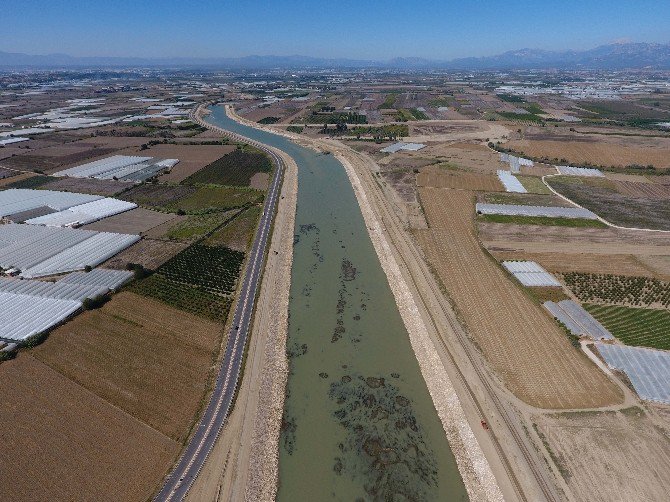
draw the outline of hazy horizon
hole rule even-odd
[[[410,5],[393,0],[358,3],[347,0],[332,4],[318,4],[296,0],[283,1],[269,7],[260,1],[242,1],[230,6],[211,0],[190,4],[173,0],[133,2],[122,0],[113,3],[73,1],[67,3],[34,0],[5,5],[2,51],[37,55],[64,54],[76,57],[198,58],[298,55],[319,58],[385,60],[397,57],[418,57],[436,60],[488,56],[525,48],[558,51],[591,49],[601,45],[619,42],[667,43],[670,30],[670,4],[644,0],[634,3],[623,0],[610,1],[604,9],[602,2],[571,0],[549,4],[525,0],[502,6],[490,0],[472,2],[426,1]]]

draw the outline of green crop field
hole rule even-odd
[[[544,195],[552,194],[551,190],[542,182],[541,178],[530,176],[518,175],[517,178],[528,192],[534,194],[546,194]]]
[[[253,175],[259,172],[263,172],[268,173],[272,171],[272,164],[269,158],[264,153],[257,151],[253,151],[235,150],[210,164],[192,175],[181,183],[185,185],[196,184],[212,184],[232,186],[248,186]]]
[[[183,241],[192,241],[205,236],[216,229],[237,214],[241,210],[235,209],[229,212],[223,213],[212,213],[200,215],[191,215],[185,220],[170,228],[165,235],[168,239]]]
[[[584,308],[588,311],[610,331],[614,336],[627,345],[648,347],[665,350],[670,350],[670,311],[664,310],[637,308],[606,305],[585,304]]]
[[[157,273],[144,279],[132,282],[128,288],[132,292],[159,300],[171,306],[212,320],[225,321],[231,304],[230,298],[212,294],[191,285],[171,281],[162,275]]]
[[[172,282],[190,285],[212,294],[221,295],[229,295],[234,293],[240,271],[244,258],[244,253],[223,247],[217,247],[195,244],[181,252],[160,267],[156,272]]]
[[[502,215],[488,214],[478,216],[478,220],[496,223],[507,223],[525,225],[563,226],[568,227],[573,227],[606,228],[606,225],[597,220],[582,219],[576,218],[542,217],[530,216],[508,215]]]
[[[6,188],[25,189],[35,189],[41,186],[57,179],[50,176],[37,175],[31,177],[10,183],[6,185]]]
[[[260,201],[263,197],[263,192],[256,190],[244,188],[213,186],[199,186],[196,192],[181,198],[165,206],[167,210],[175,212],[180,210],[188,214],[202,214],[212,212],[222,211],[243,206]]]

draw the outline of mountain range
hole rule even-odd
[[[392,69],[396,70],[423,69],[477,70],[540,69],[670,69],[670,44],[646,43],[620,43],[600,46],[593,49],[581,51],[553,51],[534,49],[523,49],[505,52],[494,56],[461,58],[449,60],[435,60],[416,57],[408,58],[395,58],[385,61],[323,58],[303,56],[250,56],[231,58],[191,58],[75,57],[64,54],[32,55],[0,51],[0,67],[9,68],[89,68],[112,67],[209,68],[240,70],[267,69],[341,68],[345,69],[366,68]]]

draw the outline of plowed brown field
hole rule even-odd
[[[657,199],[670,199],[670,185],[665,185],[653,183],[643,183],[623,181],[615,181],[615,185],[618,192],[629,197],[637,197]]]
[[[615,385],[579,351],[574,348],[556,323],[515,284],[511,281],[503,271],[482,249],[476,235],[474,217],[474,193],[445,189],[422,188],[420,194],[431,229],[415,231],[416,237],[464,319],[466,328],[511,391],[522,400],[537,407],[559,409],[603,406],[620,402],[623,396]]]
[[[505,147],[532,157],[554,159],[566,159],[568,163],[575,164],[590,163],[596,165],[625,167],[632,164],[645,165],[651,164],[658,168],[670,169],[670,140],[655,138],[651,141],[647,141],[651,145],[643,144],[631,144],[629,140],[619,138],[619,142],[614,139],[605,141],[565,141],[543,140],[517,140],[506,143]],[[655,145],[650,143],[656,139]]]
[[[416,183],[418,187],[449,188],[491,192],[504,191],[504,187],[495,175],[480,174],[442,169],[438,167],[431,166],[423,169],[417,176]]]
[[[219,340],[222,329],[221,325],[172,308],[162,303],[126,292],[114,296],[103,308],[85,312],[52,333],[46,341],[32,352],[33,356],[67,377],[155,429],[178,441],[185,439],[205,391],[206,381],[212,365],[212,353]]]
[[[0,364],[0,420],[3,426],[0,430],[0,499],[10,501],[45,501],[65,500],[128,501],[147,500],[161,480],[176,456],[179,448],[177,443],[77,384],[27,354],[20,354],[16,359]]]

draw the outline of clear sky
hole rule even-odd
[[[415,56],[436,59],[489,55],[520,48],[562,49],[586,49],[617,41],[670,43],[670,0],[628,0],[463,0],[405,1],[387,0],[279,0],[269,1],[213,0],[3,0],[1,8],[0,51],[35,54],[64,53],[76,56],[201,57],[232,57],[248,55],[298,55],[375,59]]]

